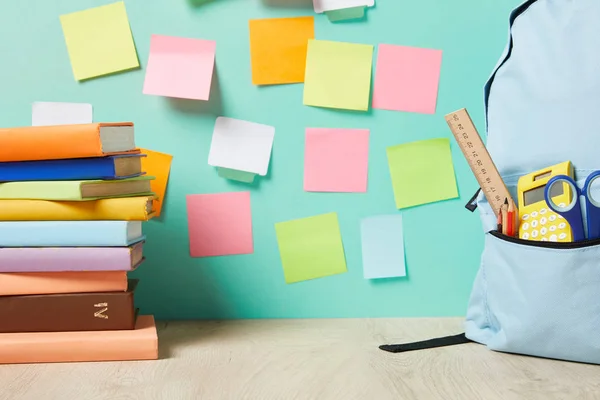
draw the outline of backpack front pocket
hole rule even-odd
[[[600,363],[600,240],[566,243],[533,242],[504,236],[494,231],[486,234],[485,249],[482,258],[481,274],[484,278],[483,292],[489,332],[486,343],[493,350],[567,360],[595,363]]]

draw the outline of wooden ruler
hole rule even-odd
[[[509,202],[513,200],[491,157],[484,144],[466,109],[463,108],[445,116],[446,121],[465,157],[479,184],[495,214],[497,217],[501,206],[507,197]]]

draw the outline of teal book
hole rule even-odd
[[[145,240],[142,230],[142,221],[14,221],[16,222],[0,222],[0,248],[5,247],[124,247]]]
[[[140,196],[144,196],[153,195],[151,188],[151,180],[156,179],[152,176],[142,176],[133,178],[118,180],[40,181],[30,181],[10,182],[0,183],[0,199],[17,199],[40,200],[71,201],[78,201],[95,200],[105,198]]]

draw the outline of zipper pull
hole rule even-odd
[[[473,212],[477,209],[477,205],[476,201],[481,191],[481,188],[479,188],[473,196],[468,202],[465,206],[466,209],[472,212]]]

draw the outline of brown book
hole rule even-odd
[[[129,279],[127,292],[119,292],[74,293],[62,294],[11,296],[0,297],[0,333],[31,332],[91,331],[112,330],[134,330],[137,312],[134,306],[134,293],[139,280]]]

